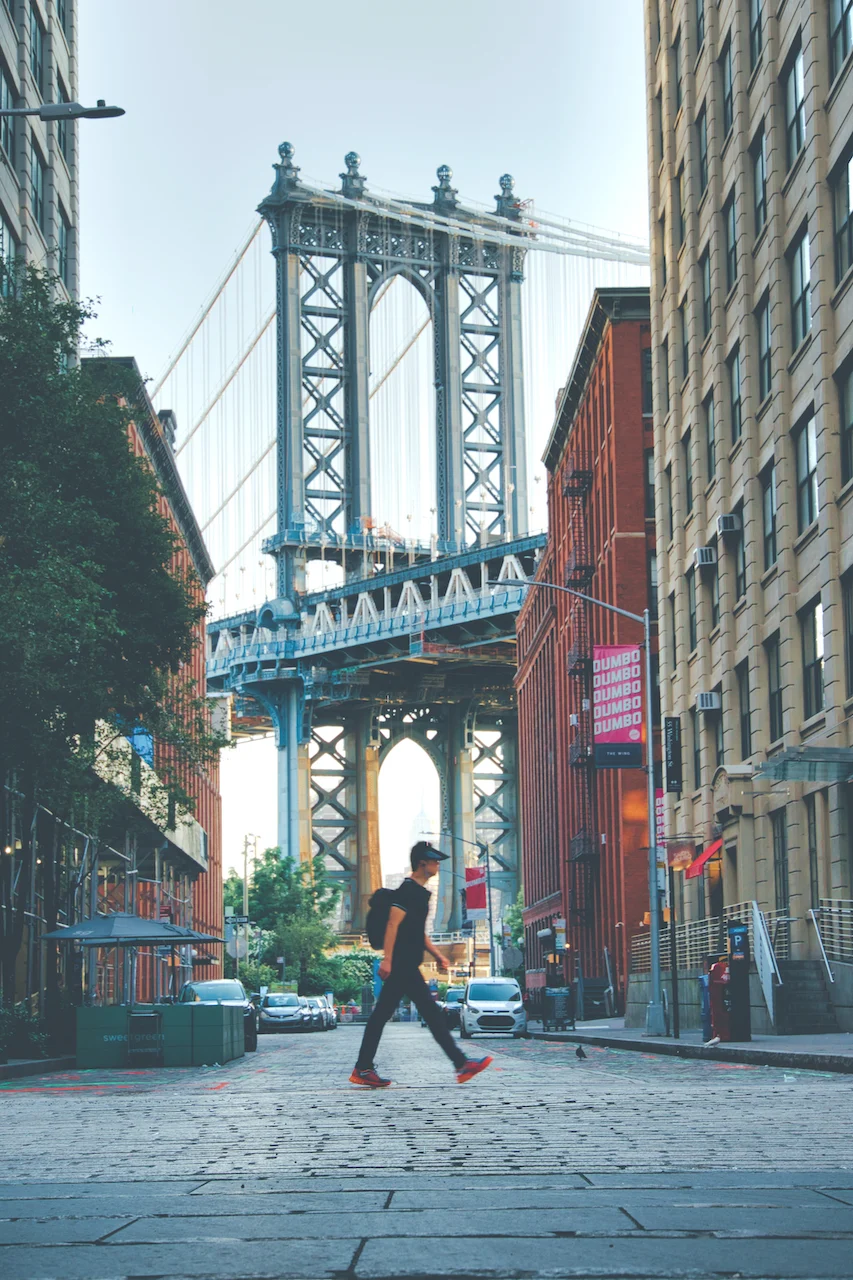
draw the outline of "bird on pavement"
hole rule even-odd
[[[576,1052],[576,1057],[582,1060],[587,1058],[582,1046],[578,1045]]]

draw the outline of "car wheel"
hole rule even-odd
[[[246,1052],[253,1052],[257,1050],[258,1046],[258,1033],[256,1029],[245,1036],[244,1044]]]
[[[472,1038],[472,1034],[466,1030],[464,1024],[460,1024],[460,1037],[463,1039],[468,1039]]]

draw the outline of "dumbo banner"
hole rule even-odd
[[[642,744],[644,739],[642,673],[642,651],[639,646],[618,645],[602,646],[593,646],[593,735],[596,766],[606,768],[642,768]]]

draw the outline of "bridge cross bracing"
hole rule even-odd
[[[265,233],[256,225],[155,390],[156,403],[177,413],[178,461],[218,571],[212,592],[209,673],[210,687],[234,695],[235,725],[272,723],[279,749],[279,843],[297,857],[320,851],[343,888],[340,928],[347,932],[362,927],[368,897],[379,882],[377,784],[380,762],[403,736],[420,741],[439,770],[444,838],[452,835],[454,857],[439,888],[438,928],[459,927],[458,896],[450,892],[475,839],[489,843],[498,908],[514,898],[517,882],[517,818],[515,788],[514,620],[544,537],[528,530],[542,519],[542,498],[530,496],[531,434],[543,440],[593,286],[642,279],[647,258],[642,245],[535,213],[514,197],[512,178],[502,178],[494,212],[461,200],[443,166],[429,204],[416,204],[367,189],[356,154],[348,155],[339,190],[303,181],[288,143],[283,145],[272,191],[259,209],[272,234],[275,273],[270,270]]]

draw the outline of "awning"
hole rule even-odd
[[[722,850],[724,840],[720,838],[707,847],[686,869],[684,873],[685,878],[695,878],[702,874],[705,864],[712,858]]]
[[[755,779],[762,779],[773,782],[792,781],[838,783],[846,781],[853,776],[853,748],[845,748],[817,746],[797,746],[784,749],[756,767],[754,774]]]

